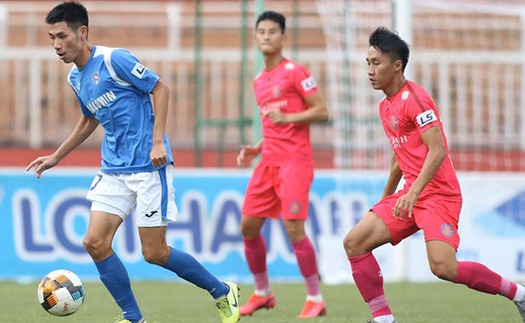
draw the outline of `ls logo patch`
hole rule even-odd
[[[433,110],[428,110],[420,114],[416,117],[416,119],[420,127],[426,126],[425,125],[438,120]]]
[[[146,70],[146,67],[139,63],[136,63],[133,69],[132,70],[132,74],[141,80],[144,75]]]
[[[306,79],[302,81],[301,82],[302,87],[305,92],[306,92],[316,87],[316,83],[314,78],[311,76]]]

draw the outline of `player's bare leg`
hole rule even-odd
[[[298,318],[308,318],[326,315],[326,308],[324,300],[320,291],[320,285],[315,250],[310,240],[305,232],[305,220],[284,220],[283,223],[295,253],[301,273],[304,278],[307,292],[306,300],[302,310]]]
[[[396,322],[388,303],[384,292],[382,275],[381,270],[372,252],[376,248],[391,241],[390,233],[385,223],[373,212],[369,212],[363,218],[347,235],[344,239],[344,247],[350,262],[355,283],[364,300],[369,306],[373,319],[371,322],[378,323],[392,323]]]
[[[158,265],[173,272],[183,279],[203,289],[207,290],[216,301],[217,308],[223,322],[236,322],[239,320],[238,295],[238,288],[236,284],[232,283],[221,282],[197,261],[194,257],[187,253],[168,246],[166,240],[167,226],[160,226],[156,227],[139,227],[139,233],[141,240],[142,250],[145,260],[150,263]]]
[[[497,294],[506,297],[514,302],[517,306],[524,323],[525,323],[525,287],[519,284],[509,281],[480,263],[468,261],[457,262],[456,257],[456,251],[452,246],[445,242],[435,240],[426,242],[427,248],[427,254],[432,272],[439,278],[456,283],[465,285],[472,289],[489,294]]]
[[[241,231],[244,243],[244,250],[246,259],[251,273],[253,274],[255,286],[255,290],[247,302],[239,309],[242,316],[252,315],[256,311],[264,308],[269,309],[274,307],[276,303],[275,297],[270,288],[269,278],[266,265],[266,247],[265,242],[260,233],[266,218],[253,217],[243,216],[241,220]]]
[[[86,249],[92,258],[99,272],[100,278],[121,309],[124,314],[117,320],[124,322],[142,322],[143,318],[131,288],[130,280],[126,269],[111,247],[115,233],[122,222],[122,218],[116,215],[100,211],[92,211],[91,214],[87,233],[83,242]]]

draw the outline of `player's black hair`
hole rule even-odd
[[[68,26],[73,30],[76,31],[79,27],[84,26],[88,27],[89,23],[88,13],[86,8],[78,2],[74,1],[68,1],[60,4],[53,8],[47,15],[45,20],[47,24],[53,24],[61,22],[66,22]]]
[[[388,55],[392,61],[401,60],[403,65],[403,72],[408,64],[410,50],[408,45],[398,34],[391,31],[385,27],[378,27],[370,36],[369,41],[369,45],[379,50],[383,53]]]
[[[273,11],[266,11],[264,12],[258,16],[255,26],[256,30],[261,21],[268,20],[278,23],[281,31],[284,35],[286,27],[286,20],[285,16],[277,12]]]

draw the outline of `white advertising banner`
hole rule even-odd
[[[35,279],[54,269],[63,268],[72,270],[86,279],[99,277],[82,243],[89,218],[89,202],[84,198],[97,169],[61,169],[45,173],[41,180],[20,169],[0,169],[0,214],[3,220],[0,230],[3,246],[0,250],[0,279]],[[217,276],[251,283],[252,279],[244,258],[242,238],[239,227],[244,190],[251,174],[251,170],[213,170],[189,169],[177,170],[175,179],[176,199],[180,212],[178,220],[168,226],[167,241],[173,246],[192,254]],[[459,231],[461,238],[457,259],[481,262],[510,280],[525,281],[525,174],[462,173],[459,177],[463,189],[464,199]],[[358,172],[318,171],[311,189],[307,231],[318,252],[319,271],[323,282],[331,284],[353,282],[350,266],[343,248],[343,237],[381,196],[386,178],[386,172]],[[422,234],[418,233],[397,246],[384,246],[375,251],[386,281],[436,281],[429,269]],[[296,281],[302,280],[293,251],[280,221],[268,221],[263,230],[268,252],[268,269],[273,280]],[[133,279],[176,279],[170,272],[147,264],[142,257],[133,215],[124,223],[117,234],[114,246]]]

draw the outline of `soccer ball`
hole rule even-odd
[[[65,316],[70,315],[78,311],[82,305],[85,297],[85,290],[81,281],[77,275],[70,271],[66,270],[56,270],[47,274],[38,285],[37,294],[39,301],[43,308],[49,313],[56,316]]]

